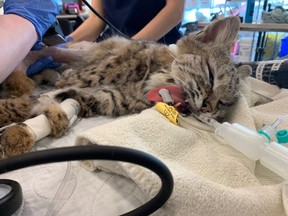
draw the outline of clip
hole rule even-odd
[[[155,108],[173,123],[176,125],[180,124],[179,123],[178,120],[178,116],[179,114],[177,110],[176,111],[175,107],[168,105],[167,104],[162,102],[158,102],[157,104],[156,102]]]

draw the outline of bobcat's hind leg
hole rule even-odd
[[[35,136],[29,129],[26,124],[20,123],[21,124],[11,126],[5,129],[5,131],[1,134],[0,139],[1,149],[0,158],[4,158],[19,155],[24,153],[30,151],[35,142]]]
[[[55,95],[55,99],[60,102],[64,101],[64,100],[69,98],[74,99],[80,104],[80,109],[79,116],[82,117],[86,118],[92,116],[93,112],[92,111],[93,103],[96,107],[96,104],[94,104],[94,100],[93,97],[88,94],[85,95],[79,94],[79,92],[73,89],[68,89]]]
[[[0,100],[0,127],[2,127],[8,125],[12,123],[17,123],[22,122],[28,118],[30,117],[32,107],[36,104],[38,104],[36,100],[25,95],[24,96],[16,98]]]
[[[135,109],[131,110],[125,100],[124,95],[116,89],[110,86],[108,87],[101,87],[93,90],[89,89],[79,89],[75,88],[67,89],[55,95],[55,99],[60,102],[65,100],[69,98],[74,99],[80,104],[80,109],[79,116],[86,118],[95,115],[116,116],[120,116],[125,115],[131,113],[135,113]],[[148,105],[141,102],[138,109],[142,111],[143,109],[148,107]]]
[[[60,137],[64,135],[67,130],[69,126],[69,121],[66,114],[62,109],[59,104],[55,103],[54,103],[47,105],[44,109],[44,114],[47,118],[50,126],[51,127],[51,131],[50,136],[56,137]]]
[[[44,114],[46,117],[48,121],[51,131],[49,135],[55,137],[60,137],[64,135],[67,130],[69,126],[69,120],[66,114],[58,103],[50,97],[45,95],[38,98],[39,104],[36,106],[34,106],[32,112],[34,116],[38,116],[42,114]]]
[[[48,135],[55,137],[60,137],[64,135],[67,130],[69,126],[69,121],[65,113],[61,108],[59,104],[55,103],[53,103],[43,106],[43,114],[46,116],[48,123],[42,122],[43,118],[39,118],[40,116],[28,120],[23,123],[11,126],[7,128],[3,132],[0,137],[0,158],[9,157],[22,154],[31,150],[31,149],[39,137],[39,134],[41,138]],[[47,131],[45,125],[51,129],[50,135],[45,133],[43,137],[43,131]],[[39,127],[41,131],[39,133]],[[33,122],[31,126],[31,121]]]

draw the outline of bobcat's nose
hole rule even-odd
[[[219,100],[219,97],[212,93],[206,100],[205,99],[202,105],[201,111],[204,112],[210,112],[214,111],[217,107],[217,104]]]
[[[211,112],[212,110],[212,108],[209,102],[205,101],[204,100],[201,110],[203,113]]]

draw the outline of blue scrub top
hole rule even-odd
[[[130,37],[134,35],[138,32],[158,14],[161,9],[165,6],[166,2],[165,0],[104,0],[104,11],[105,17],[109,22],[126,35]],[[179,31],[180,24],[175,27],[162,38],[158,41],[167,44],[171,44],[176,42],[182,35]],[[110,28],[105,31],[99,39],[102,40],[110,37],[113,35],[118,34],[112,29]]]

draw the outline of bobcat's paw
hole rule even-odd
[[[54,103],[55,104],[51,104],[47,105],[45,111],[44,109],[44,114],[47,118],[49,122],[51,128],[51,132],[50,135],[56,137],[60,137],[64,135],[67,130],[69,126],[69,121],[65,113],[58,104]]]
[[[30,131],[25,124],[19,124],[6,128],[5,131],[1,134],[0,138],[1,148],[0,158],[2,158],[14,156],[22,154],[26,152],[30,151],[35,142],[35,137]]]

